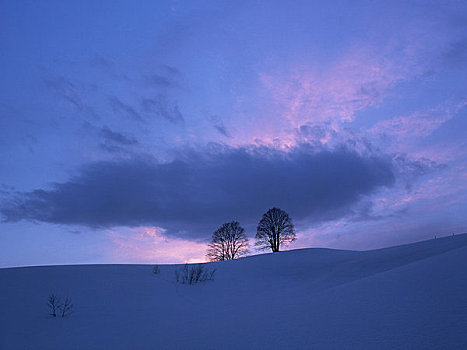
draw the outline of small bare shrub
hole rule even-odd
[[[71,315],[73,311],[73,305],[72,300],[71,298],[67,296],[62,304],[60,305],[61,317],[63,317]]]
[[[210,269],[205,267],[204,265],[200,264],[193,265],[185,264],[184,266],[176,270],[175,271],[175,277],[177,283],[186,284],[190,284],[190,285],[205,281],[214,279],[215,269]]]
[[[60,297],[55,294],[51,293],[53,294],[50,294],[47,300],[47,305],[49,309],[49,315],[55,317],[59,314],[62,318],[66,316],[71,315],[73,311],[73,307],[72,300],[71,298],[67,296],[63,302],[62,302]]]
[[[47,305],[49,309],[49,315],[54,316],[52,317],[57,317],[57,312],[59,311],[61,303],[60,298],[56,295],[52,293],[53,294],[50,294],[47,300]]]
[[[158,274],[160,273],[160,269],[158,265],[155,265],[153,268],[153,272],[154,274]]]

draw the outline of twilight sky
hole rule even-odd
[[[252,238],[261,215],[274,205],[285,209],[294,220],[299,240],[288,248],[318,247],[369,249],[467,231],[467,3],[463,1],[223,1],[9,1],[0,1],[0,266],[88,263],[171,263],[203,261],[207,242],[215,228],[232,219],[240,221]]]

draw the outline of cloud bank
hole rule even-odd
[[[109,227],[123,226],[132,227],[153,225],[165,228],[168,235],[194,239],[207,236],[210,231],[225,220],[237,219],[246,224],[254,224],[266,209],[277,205],[288,211],[295,220],[312,220],[318,222],[346,215],[361,198],[384,186],[391,186],[395,180],[393,163],[384,156],[361,154],[344,147],[333,150],[313,147],[308,144],[301,144],[287,151],[266,147],[243,147],[235,148],[219,146],[206,150],[186,150],[180,153],[170,162],[161,163],[154,159],[131,159],[95,162],[87,165],[77,175],[66,182],[53,184],[50,189],[41,189],[17,194],[14,199],[3,203],[0,210],[7,222],[29,220],[61,224],[75,224],[93,227]]]

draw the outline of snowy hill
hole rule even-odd
[[[181,267],[176,265],[160,265],[160,274],[154,275],[149,265],[92,265],[36,267],[0,269],[0,349],[379,349],[467,349],[467,234],[365,252],[320,249],[306,249],[254,256],[234,261],[207,264],[216,270],[215,280],[193,285],[175,284],[174,270]],[[47,314],[46,299],[51,292],[72,297],[75,307],[71,317],[53,318]]]

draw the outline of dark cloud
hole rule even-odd
[[[169,121],[175,124],[180,124],[184,122],[184,118],[182,114],[179,109],[177,102],[170,102],[164,94],[160,94],[153,98],[146,98],[142,100],[141,104],[144,111],[153,115],[164,118]]]
[[[166,73],[173,77],[180,76],[181,74],[181,72],[176,68],[172,66],[167,65],[163,65],[163,68]]]
[[[120,113],[133,120],[136,120],[141,122],[144,121],[141,115],[131,106],[121,101],[118,97],[114,96],[109,96],[108,100],[114,112],[119,113]]]
[[[128,153],[126,149],[123,147],[116,145],[103,142],[99,144],[99,147],[103,150],[109,153],[120,154]]]
[[[218,225],[227,220],[237,219],[246,225],[254,225],[263,212],[273,206],[283,207],[297,221],[311,220],[319,222],[351,213],[352,207],[364,196],[383,186],[391,186],[394,182],[392,163],[386,157],[361,155],[346,148],[316,151],[308,145],[302,145],[287,152],[265,147],[231,148],[220,146],[216,149],[203,152],[192,150],[180,153],[175,160],[167,163],[160,163],[152,159],[133,159],[89,164],[75,177],[66,182],[54,184],[51,189],[41,189],[20,194],[2,205],[0,209],[5,221],[34,220],[59,224],[82,225],[94,227],[157,225],[168,229],[167,233],[188,238],[206,237]]]
[[[169,79],[160,75],[156,74],[152,74],[148,79],[148,82],[151,84],[155,85],[157,87],[161,87],[166,88],[175,85],[175,83]]]
[[[101,137],[108,141],[119,144],[124,145],[134,145],[138,144],[138,142],[135,138],[128,136],[125,135],[121,133],[113,131],[110,128],[106,127],[102,127],[99,133]]]
[[[306,125],[302,125],[297,129],[299,138],[307,141],[308,142],[319,144],[321,143],[321,139],[325,138],[328,132],[328,130],[325,126],[321,125],[308,125],[304,124]]]
[[[215,115],[211,115],[206,118],[212,123],[213,128],[218,132],[225,137],[230,138],[232,137],[230,133],[219,116]]]
[[[406,191],[411,191],[414,184],[419,181],[421,177],[431,174],[437,171],[445,169],[448,166],[445,164],[439,163],[429,159],[425,158],[411,159],[405,154],[397,154],[393,159],[394,169],[397,174],[398,179],[405,184]]]
[[[46,86],[57,92],[64,99],[80,112],[91,117],[96,120],[100,119],[98,114],[92,106],[86,102],[85,98],[83,98],[79,91],[79,88],[70,80],[64,77],[49,77],[44,79]]]
[[[223,123],[218,123],[213,125],[213,127],[221,134],[226,137],[231,138],[231,136],[230,134]]]
[[[392,211],[390,211],[384,214],[375,214],[373,210],[374,204],[370,199],[366,199],[361,201],[356,205],[354,207],[348,217],[348,222],[374,222],[397,217],[401,218],[408,210],[408,207],[406,207]]]
[[[144,79],[148,86],[153,87],[160,91],[165,91],[171,88],[181,88],[179,80],[182,76],[180,71],[174,67],[166,65],[162,65],[156,70],[158,71],[151,74],[145,75]]]
[[[0,195],[4,196],[8,196],[11,193],[15,192],[15,187],[4,184],[0,184]]]

